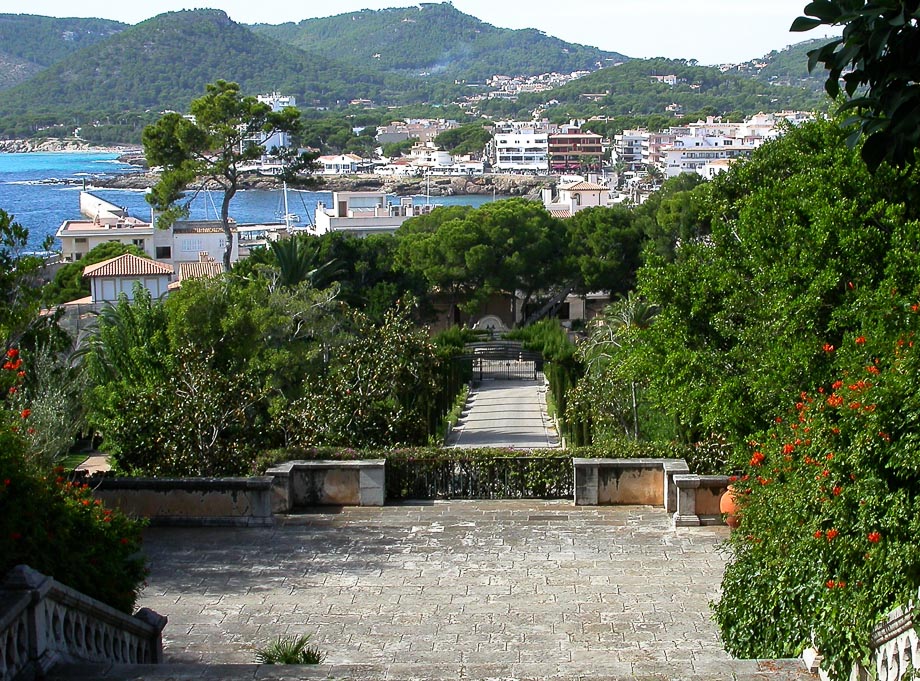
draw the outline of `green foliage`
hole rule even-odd
[[[573,268],[578,274],[577,290],[584,294],[594,291],[608,291],[612,295],[627,292],[633,288],[636,272],[638,268],[643,236],[636,225],[635,214],[625,207],[595,207],[579,211],[565,221],[568,246],[573,262]]]
[[[911,290],[917,281],[909,245],[917,237],[916,169],[869,174],[856,153],[845,145],[847,133],[832,122],[816,122],[788,131],[784,138],[768,143],[725,175],[695,189],[700,236],[679,244],[673,262],[650,253],[639,277],[639,291],[661,310],[654,324],[642,335],[635,375],[649,378],[649,394],[658,408],[676,420],[684,439],[693,441],[711,433],[721,433],[734,442],[744,442],[746,434],[764,427],[770,414],[777,413],[787,391],[809,390],[827,378],[828,362],[820,348],[825,341],[837,346],[844,335],[866,321],[866,300],[880,291]]]
[[[304,664],[320,664],[325,658],[325,653],[321,652],[317,647],[308,645],[311,636],[308,634],[299,636],[280,636],[265,647],[258,649],[255,656],[258,663],[270,665],[279,664],[299,665]]]
[[[382,155],[388,158],[398,158],[409,153],[413,147],[419,142],[415,137],[400,141],[384,144],[382,148]]]
[[[727,649],[734,654],[747,657],[790,657],[812,642],[824,656],[823,666],[836,679],[847,679],[853,663],[868,660],[871,629],[883,614],[913,598],[920,583],[920,551],[916,543],[920,502],[916,481],[920,468],[920,451],[917,438],[920,400],[916,378],[920,363],[914,341],[919,328],[917,287],[909,297],[888,296],[883,305],[889,320],[882,327],[870,324],[863,335],[848,334],[832,352],[836,380],[820,384],[815,390],[788,396],[793,407],[735,459],[742,477],[735,483],[741,526],[730,538],[731,558],[723,579],[723,596],[714,609]]]
[[[90,295],[90,286],[88,280],[84,280],[82,275],[85,267],[112,258],[128,253],[145,258],[149,257],[137,246],[123,244],[119,242],[113,241],[100,244],[94,248],[78,261],[66,264],[60,267],[56,273],[54,279],[45,286],[42,291],[42,300],[44,305],[52,306],[72,301]]]
[[[25,564],[117,609],[130,613],[146,573],[143,560],[139,553],[142,524],[106,507],[93,497],[88,485],[64,479],[62,469],[38,470],[26,455],[28,446],[18,430],[23,419],[17,414],[10,416],[4,408],[0,425],[0,574],[5,574],[16,565]]]
[[[860,153],[873,172],[884,160],[903,167],[914,160],[916,148],[920,145],[920,93],[916,85],[920,71],[920,59],[916,47],[920,37],[920,26],[917,21],[920,5],[916,0],[899,0],[854,2],[850,0],[822,0],[809,3],[804,9],[806,16],[799,16],[792,25],[791,31],[807,31],[820,26],[844,26],[842,36],[808,52],[810,70],[821,62],[827,71],[826,91],[833,98],[838,97],[842,78],[847,101],[839,107],[838,112],[853,112],[853,120],[859,123],[860,130],[851,141],[859,135],[865,137]]]
[[[496,73],[534,75],[551,71],[567,73],[577,70],[594,68],[597,62],[618,62],[625,59],[624,55],[565,42],[532,29],[516,30],[497,28],[459,11],[449,2],[423,4],[418,7],[366,10],[278,25],[259,24],[252,27],[255,32],[332,59],[340,60],[356,69],[372,70],[418,77],[420,73],[430,79],[482,81]]]
[[[559,281],[565,274],[565,233],[563,224],[554,218],[538,203],[521,199],[510,199],[483,205],[477,209],[466,207],[436,208],[430,215],[408,220],[397,230],[399,264],[407,270],[423,276],[430,287],[438,290],[447,297],[452,308],[456,307],[472,315],[492,293],[520,291],[524,294],[524,304],[537,291]]]
[[[328,356],[325,372],[304,386],[304,396],[292,403],[290,411],[280,415],[283,429],[292,433],[292,441],[302,446],[331,445],[358,447],[379,447],[389,445],[412,445],[426,442],[432,425],[441,416],[432,414],[438,388],[437,355],[424,330],[413,325],[405,307],[388,312],[381,326],[375,327],[365,318],[358,317],[355,322],[355,334]]]
[[[456,156],[467,155],[481,156],[485,147],[492,138],[492,134],[479,123],[471,123],[442,132],[434,140],[434,144]]]
[[[40,295],[38,276],[43,263],[41,258],[27,253],[29,232],[4,211],[0,208],[0,341],[8,345],[19,338],[34,322],[38,307]]]

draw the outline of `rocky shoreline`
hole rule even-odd
[[[517,196],[539,198],[540,190],[551,183],[555,178],[512,175],[487,175],[467,177],[432,177],[429,183],[425,178],[394,178],[369,174],[344,176],[316,176],[317,185],[310,188],[316,191],[381,191],[400,196],[429,194],[433,196],[476,195]],[[146,189],[154,185],[158,175],[147,172],[140,172],[94,178],[92,182],[93,186],[104,188],[135,189]],[[250,176],[242,181],[242,189],[281,189],[281,183],[277,178],[262,176]]]
[[[35,153],[39,152],[52,153],[84,152],[113,153],[123,154],[127,158],[144,157],[139,147],[122,145],[108,147],[95,145],[76,138],[37,138],[35,139],[22,139],[0,140],[0,153]]]

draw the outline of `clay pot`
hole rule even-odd
[[[726,492],[724,492],[720,499],[720,511],[725,517],[725,521],[728,526],[733,529],[737,528],[740,524],[740,518],[737,512],[737,506],[734,487],[729,485]]]

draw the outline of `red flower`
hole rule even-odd
[[[823,534],[824,533],[820,530],[818,530],[814,533],[814,537],[817,539],[818,539],[822,538]]]
[[[828,580],[826,583],[826,587],[829,589],[833,589],[835,586],[836,582],[833,580]]]
[[[844,401],[842,396],[835,395],[831,395],[831,396],[827,398],[826,402],[828,406],[833,407],[841,407]]]
[[[22,410],[20,415],[22,419],[24,419],[28,418],[31,414],[31,410],[27,408]]]
[[[873,531],[868,534],[868,540],[872,543],[876,543],[880,542],[881,538],[881,534],[877,531]]]
[[[863,336],[859,336],[855,339],[855,343],[858,345],[862,345],[866,343],[866,338]]]
[[[870,365],[866,367],[867,372],[868,372],[872,374],[877,375],[881,372],[880,371],[878,367],[874,365]]]
[[[842,488],[839,486],[835,486],[833,489],[833,493],[835,496],[839,496],[842,492]]]
[[[15,541],[21,539],[22,537],[21,533],[17,532],[13,532],[10,534],[10,538]]]
[[[832,344],[826,343],[823,346],[823,351],[828,353],[832,353],[835,351],[835,347]]]
[[[836,529],[832,528],[827,531],[826,536],[828,541],[832,541],[839,533]]]
[[[123,545],[127,545],[129,542],[129,540],[128,539],[123,537],[123,538],[120,539],[120,543]]]
[[[5,487],[9,487],[11,484],[11,479],[7,478],[4,481],[4,485]]]
[[[832,390],[836,390],[840,388],[843,384],[842,380],[837,380],[831,385],[832,389]]]
[[[787,443],[783,445],[783,449],[782,450],[783,454],[790,454],[794,452],[795,450],[795,445],[790,443]]]
[[[6,356],[11,359],[15,359],[19,354],[19,350],[14,347],[7,350]]]
[[[754,453],[750,461],[750,466],[758,466],[762,464],[766,457],[759,451]]]
[[[23,378],[26,376],[26,372],[24,370],[20,370],[17,375],[18,375],[19,378]]]
[[[880,438],[887,442],[890,442],[890,435],[882,431],[881,430],[878,434]]]

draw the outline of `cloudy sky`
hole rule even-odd
[[[808,0],[576,0],[572,2],[550,2],[546,0],[452,0],[457,9],[498,27],[511,28],[535,28],[564,40],[620,52],[633,57],[662,57],[696,59],[703,64],[745,61],[808,38],[825,36],[820,29],[804,34],[790,34],[787,28],[801,12]],[[413,6],[410,2],[395,0],[234,0],[140,0],[133,2],[106,0],[29,0],[0,0],[0,13],[23,13],[60,17],[73,16],[108,18],[134,24],[163,12],[201,7],[224,9],[233,20],[242,23],[280,23],[368,9]]]

